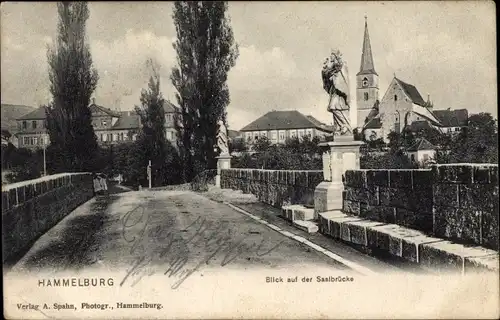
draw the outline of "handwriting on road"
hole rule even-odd
[[[130,244],[130,255],[134,257],[127,273],[120,283],[120,287],[127,283],[134,287],[143,278],[161,272],[166,276],[175,280],[171,288],[176,289],[189,277],[205,265],[209,265],[211,261],[221,257],[220,266],[224,267],[243,254],[252,254],[258,257],[265,256],[277,248],[283,241],[271,244],[258,234],[237,235],[229,228],[227,222],[215,222],[199,217],[180,231],[173,226],[169,231],[160,225],[151,225],[151,215],[144,207],[139,206],[125,214],[121,219],[122,223],[121,232],[123,239]],[[159,265],[164,269],[158,269]]]

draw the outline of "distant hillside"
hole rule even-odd
[[[20,105],[5,104],[1,103],[1,128],[9,130],[12,133],[17,131],[17,126],[16,119],[34,110],[35,108],[30,106]]]

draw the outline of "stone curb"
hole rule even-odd
[[[457,271],[463,273],[469,273],[489,271],[498,272],[499,268],[499,255],[496,251],[477,246],[471,247],[441,239],[428,236],[419,231],[392,224],[373,221],[347,215],[339,211],[319,212],[319,231],[323,234],[333,238],[374,249],[382,250],[402,259],[419,264],[425,269],[434,272]]]

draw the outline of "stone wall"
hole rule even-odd
[[[244,193],[253,194],[262,202],[272,205],[279,208],[284,205],[289,204],[301,204],[307,206],[314,207],[314,192],[316,187],[323,179],[323,171],[303,171],[281,170],[240,169],[223,169],[221,172],[221,188],[242,190]]]
[[[349,170],[345,172],[343,199],[343,211],[348,214],[387,223],[392,223],[426,232],[432,232],[432,197],[431,170]]]
[[[431,169],[411,170],[347,170],[344,177],[343,211],[348,214],[372,220],[399,225],[422,231],[433,236],[455,240],[459,242],[472,243],[498,250],[498,165],[464,164],[454,165],[434,165]]]
[[[41,178],[8,185],[2,187],[2,214],[3,262],[26,250],[34,241],[77,207],[94,196],[92,175],[88,173],[67,173],[48,176]]]
[[[433,187],[433,196],[434,204],[433,208],[434,220],[434,226],[433,230],[435,236],[459,240],[498,250],[499,231],[498,227],[499,205],[498,165],[479,164],[475,165],[464,164],[456,165],[440,165],[432,167],[434,180]]]

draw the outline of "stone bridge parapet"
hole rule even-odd
[[[287,204],[300,204],[314,208],[314,192],[316,187],[323,179],[323,170],[307,170],[303,171],[293,170],[271,170],[231,168],[221,170],[221,188],[230,189],[236,189],[256,196],[260,201],[279,208]]]
[[[94,194],[92,173],[64,173],[2,186],[2,210],[3,262],[7,260],[26,249],[39,237],[51,228],[72,211],[80,205],[92,198]]]
[[[376,221],[395,224],[414,229],[420,230],[435,237],[444,238],[464,243],[471,243],[498,251],[498,214],[499,206],[498,164],[448,164],[446,165],[433,165],[431,169],[411,170],[349,170],[345,172],[344,181],[343,204],[343,212],[347,214]]]

